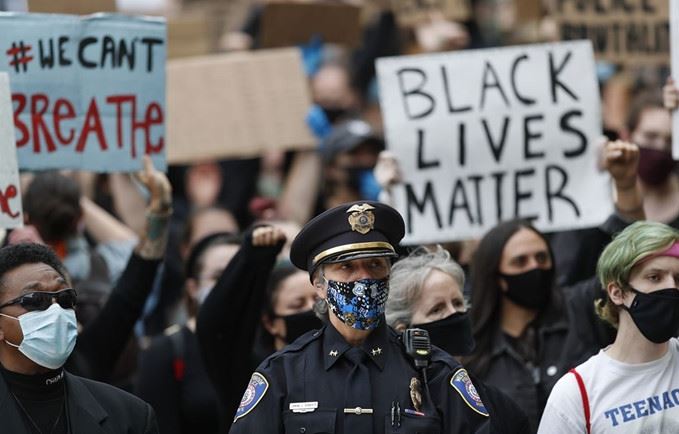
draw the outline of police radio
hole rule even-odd
[[[417,328],[411,328],[404,331],[402,337],[406,352],[414,360],[416,368],[421,369],[426,368],[428,365],[430,360],[432,347],[428,332],[425,330]]]

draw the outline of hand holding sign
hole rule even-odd
[[[665,108],[669,110],[675,110],[679,105],[679,90],[676,86],[674,80],[670,77],[668,77],[665,86],[663,86],[663,103]]]

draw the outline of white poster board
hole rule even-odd
[[[8,74],[0,72],[0,228],[13,228],[22,226],[23,220],[21,198],[14,133],[14,127],[12,115],[12,107]]]
[[[679,83],[677,79],[679,76],[679,44],[676,39],[679,38],[679,0],[670,0],[670,32],[671,66],[672,76],[675,81],[675,85]],[[674,160],[679,160],[679,110],[674,110],[672,114],[672,138],[673,136],[672,152]]]
[[[562,230],[594,226],[602,223],[612,211],[611,191],[607,174],[596,170],[597,150],[594,145],[601,134],[601,109],[591,44],[587,41],[570,42],[378,59],[377,68],[387,145],[399,160],[405,181],[394,190],[394,204],[406,221],[406,244],[439,242],[480,237],[499,222],[517,217],[530,219],[541,231]]]

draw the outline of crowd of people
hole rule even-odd
[[[230,433],[505,433],[509,434],[614,433],[679,433],[679,174],[672,155],[672,112],[679,107],[679,91],[666,71],[599,65],[604,112],[599,164],[590,168],[610,174],[613,213],[595,228],[545,233],[523,218],[500,222],[478,240],[404,245],[405,219],[393,208],[392,191],[403,179],[398,160],[387,150],[377,94],[374,60],[383,56],[479,48],[526,41],[520,24],[490,19],[507,12],[495,1],[477,0],[468,21],[455,22],[435,13],[425,22],[404,29],[386,3],[366,25],[361,46],[352,50],[327,43],[307,70],[315,107],[307,120],[319,145],[312,151],[269,151],[256,158],[208,161],[156,170],[148,157],[140,173],[39,172],[22,175],[24,227],[0,232],[0,429],[11,434],[121,433],[203,434]],[[258,49],[262,9],[254,6],[241,30],[223,34],[222,50]]]

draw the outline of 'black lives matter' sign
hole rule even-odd
[[[377,67],[388,148],[395,153],[401,165],[405,181],[394,192],[395,205],[406,219],[406,243],[426,243],[479,237],[499,222],[517,217],[530,219],[542,230],[557,230],[594,226],[604,221],[612,209],[608,176],[596,169],[597,150],[595,144],[601,133],[601,112],[591,44],[586,41],[573,42],[378,59]]]

